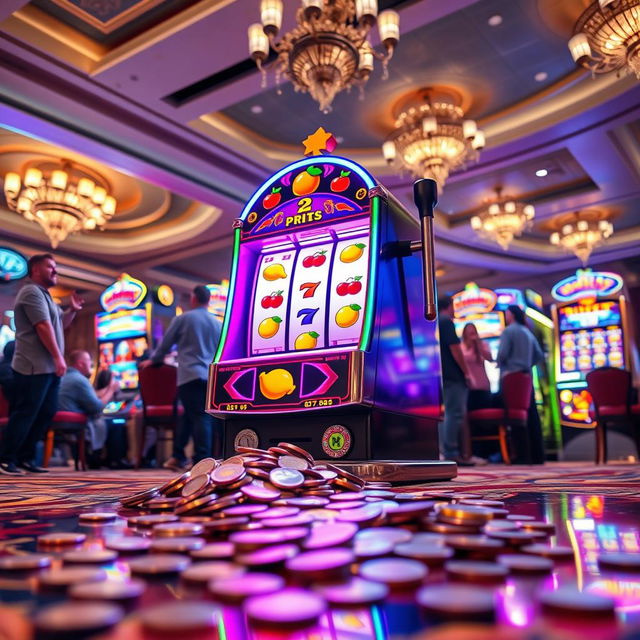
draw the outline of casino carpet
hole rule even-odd
[[[547,492],[586,493],[640,499],[640,464],[614,463],[601,466],[576,463],[549,463],[543,466],[501,466],[495,465],[460,469],[458,477],[451,481],[424,484],[422,489],[452,489],[480,493],[485,497],[502,499],[516,494],[532,492]],[[121,497],[162,484],[175,475],[170,472],[157,470],[123,471],[100,471],[78,472],[54,469],[47,475],[32,475],[15,478],[0,477],[0,520],[11,518],[20,512],[36,512],[39,518],[60,516],[71,510],[76,510],[102,503],[116,502]],[[416,486],[398,489],[409,492]]]

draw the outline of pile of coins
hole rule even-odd
[[[331,608],[370,607],[396,596],[410,596],[429,623],[468,620],[494,622],[497,615],[496,592],[509,576],[549,576],[556,564],[573,560],[573,549],[547,543],[556,530],[552,524],[509,512],[501,500],[484,500],[478,495],[444,490],[394,491],[387,482],[369,483],[330,463],[317,463],[307,451],[287,442],[268,449],[240,448],[235,456],[223,461],[207,459],[161,486],[120,499],[124,511],[80,514],[81,524],[108,524],[119,515],[126,518],[129,532],[105,536],[103,549],[71,549],[62,553],[62,568],[51,568],[51,557],[45,553],[0,558],[0,571],[38,570],[38,590],[65,593],[72,601],[45,609],[35,617],[36,631],[43,637],[120,628],[127,609],[140,600],[153,579],[177,580],[185,591],[198,597],[144,607],[133,617],[140,630],[183,635],[216,627],[221,605],[237,608],[254,628],[292,629],[314,625]],[[615,612],[612,600],[599,596],[582,597],[574,591],[564,589],[538,595],[537,606],[541,612],[584,612],[605,618]],[[82,532],[41,535],[38,542],[41,552],[84,543]],[[601,560],[603,568],[638,570],[638,560],[625,554],[605,554]],[[116,581],[100,567],[115,561],[126,566],[129,578]]]

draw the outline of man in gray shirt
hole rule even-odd
[[[177,378],[179,399],[184,409],[184,415],[174,439],[173,456],[165,462],[164,467],[179,470],[185,466],[186,460],[184,448],[192,434],[194,442],[194,463],[209,456],[219,457],[221,453],[221,430],[220,421],[205,413],[208,369],[219,343],[222,323],[207,311],[211,291],[204,285],[198,285],[193,290],[190,301],[191,310],[173,319],[163,339],[148,361],[142,362],[141,366],[162,363],[166,354],[176,345],[178,353],[178,371]]]
[[[19,290],[15,303],[16,347],[12,362],[14,373],[13,396],[10,400],[11,409],[9,419],[0,448],[0,473],[7,475],[21,475],[19,467],[30,472],[46,472],[34,464],[36,443],[43,438],[56,409],[59,383],[67,368],[64,358],[64,330],[72,321],[77,311],[82,308],[83,301],[74,294],[71,298],[69,308],[63,313],[53,300],[48,290],[57,284],[57,272],[55,260],[51,254],[39,254],[31,257],[28,264],[29,282]]]

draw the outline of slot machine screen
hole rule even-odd
[[[565,306],[558,309],[560,340],[560,369],[562,373],[585,373],[599,367],[607,366],[625,368],[624,349],[620,305],[617,301],[602,301],[591,304],[574,304]]]

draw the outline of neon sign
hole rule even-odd
[[[208,307],[208,311],[220,319],[224,317],[228,294],[229,285],[229,281],[225,279],[219,284],[210,284],[206,285],[209,290],[211,295]]]
[[[12,249],[5,247],[0,247],[0,282],[8,282],[20,279],[26,276],[28,271],[27,262],[26,258],[21,254]]]
[[[579,299],[587,297],[604,297],[614,294],[622,288],[623,282],[622,278],[617,274],[610,272],[595,272],[590,269],[578,269],[575,275],[566,278],[557,283],[552,290],[552,296],[557,300],[561,302],[565,302]]]
[[[503,310],[511,305],[515,305],[521,308],[525,307],[523,294],[520,290],[511,288],[501,288],[495,290],[497,297],[497,309]]]
[[[542,295],[535,291],[531,289],[525,289],[525,296],[528,306],[534,309],[541,311],[543,310],[543,300]]]
[[[453,303],[454,315],[457,317],[464,317],[468,315],[489,312],[494,309],[498,300],[496,293],[489,289],[483,288],[479,288],[476,283],[471,282],[466,285],[464,290],[455,294],[452,299]]]
[[[158,303],[163,304],[161,305],[169,307],[174,304],[175,296],[173,289],[169,285],[163,284],[156,287],[154,291],[155,297]]]
[[[121,309],[133,309],[139,306],[145,298],[147,293],[147,288],[144,283],[132,277],[124,272],[113,284],[106,288],[100,297],[100,301],[102,306],[106,311],[111,312]]]

